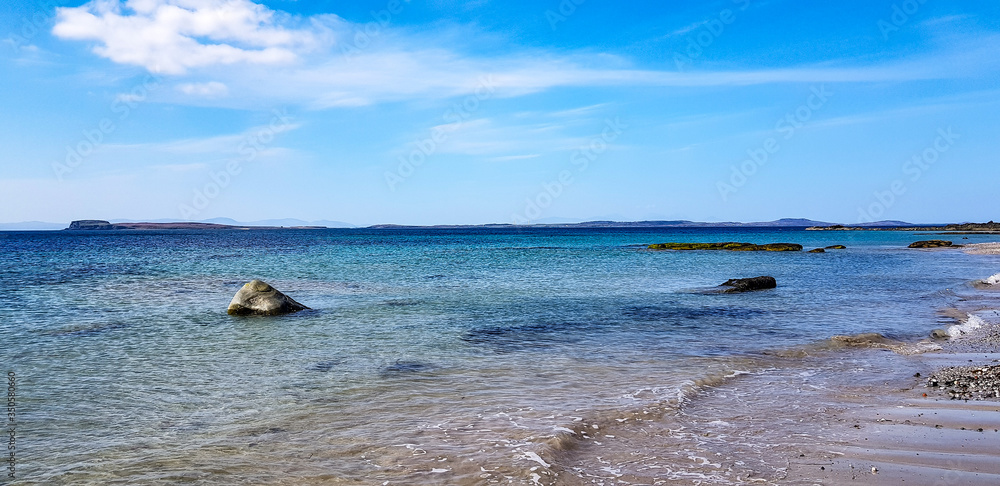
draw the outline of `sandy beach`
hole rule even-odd
[[[965,252],[969,254],[984,255],[1000,255],[1000,243],[981,243],[977,244],[966,245]]]
[[[1000,389],[996,378],[1000,363],[1000,291],[1000,286],[971,282],[962,308],[940,310],[945,338],[906,343],[871,335],[839,337],[817,345],[779,352],[746,366],[764,368],[723,377],[678,400],[676,408],[646,409],[598,423],[583,424],[560,444],[554,484],[747,484],[1000,485],[1000,463],[995,458],[1000,445]]]

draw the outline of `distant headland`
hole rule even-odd
[[[888,227],[858,226],[831,225],[829,226],[815,226],[807,227],[806,230],[815,231],[856,231],[860,230],[867,231],[926,231],[950,233],[971,233],[1000,234],[1000,224],[990,221],[986,223],[972,223],[954,224],[935,226],[913,226],[909,225]]]
[[[844,225],[811,220],[787,218],[769,222],[700,222],[683,220],[663,221],[636,221],[630,222],[608,221],[597,221],[519,225],[501,223],[473,225],[433,225],[429,226],[384,224],[369,226],[365,229],[389,230],[398,229],[462,229],[545,228],[581,229],[598,228],[654,228],[671,229],[698,228],[762,228],[822,231],[927,231],[953,233],[985,233],[1000,234],[1000,223],[969,223],[938,225],[920,225],[899,221],[883,221],[853,225]],[[140,230],[260,230],[283,229],[326,229],[330,227],[316,224],[286,225],[271,225],[211,222],[123,222],[113,223],[103,220],[77,220],[63,230],[88,231]],[[273,221],[305,223],[297,220],[271,220]]]
[[[71,223],[65,230],[105,231],[122,230],[229,230],[272,229],[325,229],[321,226],[296,226],[290,227],[268,226],[240,226],[210,223],[187,222],[153,223],[142,222],[136,223],[112,223],[102,220],[79,220]]]

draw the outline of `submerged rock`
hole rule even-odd
[[[854,335],[841,335],[833,336],[830,340],[835,343],[850,347],[860,347],[887,348],[904,344],[903,342],[892,340],[878,333],[865,333]]]
[[[737,279],[731,279],[719,286],[722,287],[732,287],[723,291],[723,293],[737,293],[776,288],[776,278],[768,276],[760,276],[760,277]]]
[[[833,245],[825,248],[826,249],[847,249],[847,247],[843,245]]]
[[[262,281],[254,280],[245,284],[235,295],[229,305],[227,311],[228,315],[279,315],[297,312],[309,308],[299,303]]]
[[[651,250],[716,250],[739,251],[800,251],[803,249],[802,245],[787,243],[775,243],[760,245],[751,243],[729,242],[723,242],[721,243],[669,243],[651,244],[647,248]]]
[[[432,367],[430,365],[419,362],[398,360],[393,364],[383,367],[380,373],[381,377],[386,378],[405,374],[420,373],[430,371]]]
[[[825,249],[821,248],[818,248],[808,251],[808,253],[825,253]]]
[[[909,245],[909,248],[931,248],[950,247],[954,246],[952,241],[938,240],[928,240],[924,241],[918,241],[913,243]]]

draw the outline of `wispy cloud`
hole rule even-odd
[[[574,118],[592,115],[597,112],[612,105],[609,103],[598,103],[600,104],[595,104],[571,109],[558,111],[549,113],[549,116],[556,117],[563,117]]]
[[[523,49],[509,54],[491,56],[464,54],[424,35],[417,44],[404,33],[386,28],[378,43],[347,57],[336,46],[349,43],[349,35],[358,28],[331,14],[304,19],[282,14],[247,0],[131,0],[123,4],[118,0],[95,0],[80,7],[60,9],[54,34],[65,39],[98,41],[94,52],[117,63],[136,65],[179,78],[177,91],[157,93],[152,99],[160,101],[239,107],[259,106],[261,100],[324,109],[420,99],[441,99],[473,93],[488,77],[496,89],[495,97],[515,97],[557,88],[608,86],[681,87],[731,87],[789,83],[838,83],[899,82],[957,77],[976,65],[968,56],[957,64],[940,58],[903,60],[872,65],[858,65],[852,61],[778,68],[675,72],[640,68],[623,58],[606,54],[558,53]],[[997,53],[996,47],[980,46],[978,59]],[[185,79],[188,74],[214,80],[200,83]]]
[[[301,128],[301,124],[289,124],[276,131],[268,126],[253,127],[239,133],[197,138],[189,138],[164,142],[133,144],[107,144],[102,150],[108,152],[160,153],[177,156],[208,156],[214,158],[235,157],[263,132],[267,131],[272,135],[276,135]],[[293,153],[291,149],[274,146],[270,146],[256,152],[260,156],[271,156],[286,155]],[[186,167],[192,164],[179,164],[174,167]]]
[[[703,20],[684,26],[666,35],[669,37],[683,35],[693,31],[707,24],[709,22],[706,20]]]
[[[212,81],[214,82],[200,83],[185,83],[178,86],[177,89],[183,93],[190,95],[202,96],[211,98],[227,96],[229,92],[228,87],[223,83]]]

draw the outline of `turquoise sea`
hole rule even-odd
[[[911,341],[942,325],[938,310],[955,305],[971,282],[1000,272],[1000,256],[971,256],[956,250],[909,250],[909,242],[940,237],[906,232],[818,232],[793,229],[504,229],[371,229],[130,232],[0,232],[0,364],[17,377],[17,484],[579,484],[610,466],[575,459],[564,438],[586,436],[581,426],[610,436],[633,434],[629,415],[672,408],[713,380],[769,369],[773,353],[818,344],[835,335],[875,332]],[[283,317],[242,318],[226,315],[226,305],[242,284],[254,278],[264,280],[312,309]],[[653,252],[643,245],[670,241],[792,242],[812,248],[844,243],[848,248],[819,254],[772,252]],[[774,275],[778,289],[744,294],[716,294],[705,291],[731,278]],[[996,236],[951,236],[958,243],[996,241]]]

